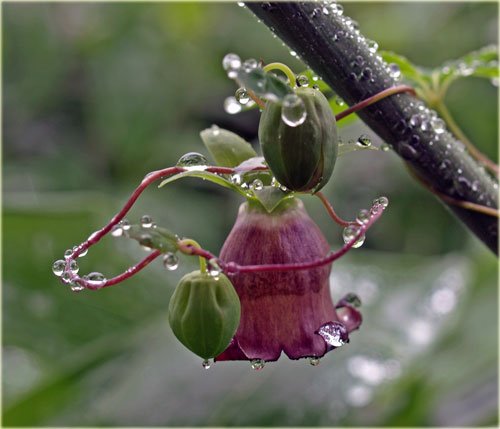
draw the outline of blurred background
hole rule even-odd
[[[194,269],[196,261],[183,257],[176,272],[166,272],[159,261],[117,288],[73,294],[52,275],[51,263],[108,221],[147,172],[172,165],[187,151],[205,152],[198,133],[215,123],[237,133],[256,144],[258,117],[256,110],[232,116],[224,112],[223,101],[237,89],[221,68],[222,57],[230,51],[247,58],[286,62],[296,73],[306,68],[244,8],[232,3],[25,3],[3,3],[3,51],[3,326],[2,373],[3,425],[8,426],[470,426],[497,425],[498,383],[498,318],[497,259],[428,193],[412,181],[396,154],[370,151],[348,154],[337,162],[336,171],[325,192],[342,216],[351,219],[375,197],[386,194],[390,201],[389,210],[370,232],[364,245],[333,265],[331,287],[335,300],[348,291],[356,292],[363,301],[364,324],[350,344],[327,355],[318,367],[284,358],[256,373],[248,363],[216,363],[208,372],[201,367],[201,360],[182,347],[169,330],[166,314],[170,296],[180,276]],[[361,32],[387,50],[393,50],[422,66],[433,67],[491,43],[498,43],[498,5],[494,3],[345,3],[345,13],[359,22]],[[161,190],[153,188],[146,192],[128,218],[134,223],[145,213],[179,235],[193,237],[216,254],[232,226],[241,199],[211,184],[187,178]],[[497,88],[486,80],[464,79],[451,86],[446,103],[458,122],[479,149],[497,161],[498,123]],[[144,256],[139,246],[124,239],[106,238],[79,262],[82,272],[100,271],[110,278]],[[316,199],[304,198],[307,208],[335,249],[341,242],[341,229],[332,223]],[[376,136],[359,121],[339,129],[344,142],[365,132],[378,144]]]

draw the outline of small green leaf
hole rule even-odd
[[[265,209],[269,213],[273,212],[280,203],[285,200],[293,198],[294,194],[290,192],[286,193],[279,188],[271,186],[266,186],[259,190],[255,190],[254,193],[256,198]]]
[[[405,78],[414,82],[420,85],[425,85],[429,80],[428,76],[426,71],[414,65],[405,57],[390,51],[379,51],[379,53],[382,57],[387,63],[393,63],[398,65],[402,73]]]
[[[292,88],[281,78],[272,73],[267,73],[261,68],[255,68],[249,71],[241,68],[238,73],[237,81],[245,88],[254,92],[258,96],[269,100],[276,101],[282,100],[287,95],[293,93]]]
[[[144,228],[139,225],[132,225],[128,231],[127,229],[127,236],[138,241],[143,246],[150,247],[148,248],[159,250],[163,253],[172,252],[176,252],[178,249],[178,240],[177,236],[167,229],[159,227],[151,228]]]
[[[233,167],[237,166],[246,160],[257,156],[257,154],[250,144],[238,135],[227,130],[213,126],[200,132],[201,138],[217,165],[225,167]]]
[[[231,189],[246,197],[246,193],[238,186],[235,185],[228,180],[216,174],[201,170],[192,170],[190,171],[186,171],[172,176],[162,181],[158,187],[160,188],[179,179],[187,177],[195,177],[203,179],[224,187]]]

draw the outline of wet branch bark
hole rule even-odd
[[[349,18],[335,13],[330,9],[328,14],[323,13],[323,4],[314,2],[287,3],[283,2],[265,3],[248,2],[247,7],[280,38],[341,97],[351,105],[398,83],[390,74],[386,65],[370,50],[365,38],[357,31],[356,26]],[[467,201],[498,209],[498,189],[496,181],[466,152],[464,146],[449,133],[432,127],[410,126],[409,119],[412,115],[422,113],[421,102],[409,94],[399,94],[383,100],[357,113],[366,124],[395,150],[421,178],[439,192],[457,200]],[[498,218],[448,204],[440,200],[481,240],[494,252],[498,254]]]

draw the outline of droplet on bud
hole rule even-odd
[[[170,271],[174,271],[178,268],[179,262],[178,258],[174,253],[168,252],[170,253],[166,253],[163,257],[163,264],[166,269]]]
[[[263,369],[265,365],[265,361],[261,359],[253,359],[255,360],[251,360],[251,368],[254,370],[258,371]]]
[[[296,78],[296,80],[297,86],[302,87],[308,87],[309,85],[309,80],[307,76],[303,75],[298,75]]]
[[[56,260],[53,264],[52,269],[53,273],[57,276],[60,277],[64,273],[66,262],[63,260]]]
[[[283,121],[286,124],[291,127],[296,127],[302,124],[305,120],[307,116],[306,108],[302,99],[298,95],[294,94],[289,94],[284,97],[282,106],[281,117]]]
[[[153,225],[153,220],[151,216],[147,215],[143,215],[140,220],[141,227],[144,228],[151,228]]]
[[[214,278],[218,278],[222,271],[216,259],[214,258],[213,258],[208,261],[208,269],[210,276],[212,276]]]

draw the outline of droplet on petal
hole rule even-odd
[[[265,361],[261,359],[255,359],[251,361],[251,366],[254,370],[258,371],[263,369],[265,365]]]
[[[340,347],[349,341],[348,332],[346,328],[342,323],[338,322],[328,322],[320,327],[317,333],[321,336],[327,344],[332,347]]]

